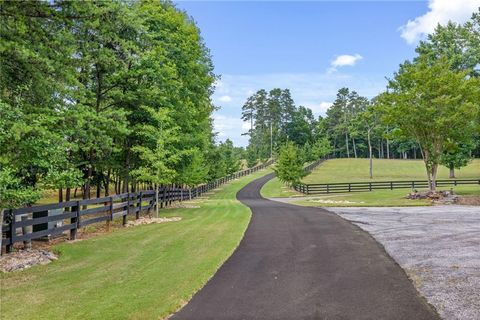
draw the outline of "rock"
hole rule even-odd
[[[144,225],[158,223],[162,223],[174,221],[180,221],[182,217],[178,217],[166,218],[167,217],[159,218],[154,218],[142,217],[136,220],[132,220],[127,222],[126,227],[130,227],[140,225]]]
[[[437,191],[427,191],[419,192],[415,190],[407,195],[406,198],[409,199],[428,199],[435,203],[450,204],[456,203],[459,197],[455,195],[453,189],[449,189],[451,190]]]
[[[58,259],[58,257],[54,253],[47,250],[35,249],[31,249],[27,250],[22,250],[7,254],[0,257],[0,272],[9,272],[26,269],[35,265],[44,265]]]

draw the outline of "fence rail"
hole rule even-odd
[[[123,226],[127,223],[128,216],[134,216],[138,219],[142,211],[148,211],[156,206],[156,190],[144,190],[139,192],[118,194],[106,197],[71,201],[5,210],[3,228],[5,234],[1,244],[6,246],[6,251],[11,252],[15,243],[27,241],[69,232],[70,239],[75,239],[78,229],[94,223],[111,221],[117,217],[122,217]],[[181,201],[195,198],[232,180],[248,175],[271,165],[274,161],[270,160],[257,166],[237,172],[191,189],[167,187],[159,188],[159,207],[163,208],[175,201]]]
[[[294,189],[305,194],[325,194],[336,193],[357,192],[379,190],[408,189],[426,188],[430,187],[428,181],[418,180],[413,181],[387,181],[365,182],[340,183],[318,184],[298,184],[294,186]],[[436,186],[441,187],[447,186],[470,185],[480,185],[480,179],[451,179],[447,180],[436,180]]]

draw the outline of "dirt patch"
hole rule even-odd
[[[0,257],[0,271],[5,273],[24,269],[29,268],[35,265],[44,265],[58,259],[56,255],[50,251],[41,249],[34,249],[30,250],[22,250],[7,254]]]
[[[480,196],[462,196],[458,198],[457,203],[458,204],[463,205],[467,205],[480,206]]]

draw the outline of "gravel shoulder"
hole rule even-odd
[[[331,207],[327,210],[334,212],[372,235],[376,240],[382,244],[390,255],[406,272],[413,282],[417,289],[437,310],[442,318],[456,320],[480,319],[480,207],[448,205],[450,206],[416,207],[379,207],[357,208]]]

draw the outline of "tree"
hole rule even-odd
[[[311,149],[312,157],[313,155],[313,160],[317,160],[322,158],[326,156],[331,153],[332,149],[330,142],[327,137],[323,137],[323,138],[316,140]]]
[[[379,123],[377,110],[375,109],[374,105],[370,104],[364,112],[358,114],[354,120],[355,127],[358,131],[363,133],[367,138],[368,147],[369,167],[369,175],[372,180],[373,176],[373,163],[372,140],[372,135],[376,129]]]
[[[299,149],[293,142],[288,142],[280,148],[280,151],[277,164],[274,169],[275,172],[280,181],[287,184],[291,186],[295,184],[300,182],[300,179],[306,175],[305,171],[303,170],[303,166],[304,162]]]
[[[191,152],[191,158],[188,163],[187,168],[184,168],[182,178],[182,183],[190,187],[189,192],[189,197],[191,200],[191,188],[192,188],[202,183],[205,179],[208,173],[208,169],[204,163],[203,154],[197,149],[193,149]]]
[[[419,145],[425,165],[428,181],[432,191],[436,189],[437,170],[447,142],[458,140],[463,141],[467,137],[473,135],[475,128],[475,120],[478,116],[480,96],[480,84],[478,78],[468,77],[469,71],[457,72],[452,70],[451,65],[448,60],[443,58],[433,63],[419,58],[414,63],[406,62],[389,82],[388,91],[382,98],[382,102],[385,106],[386,119],[389,124],[393,124],[403,135],[416,140]]]
[[[143,125],[143,131],[146,139],[152,139],[152,147],[138,146],[133,147],[133,151],[137,153],[142,161],[142,165],[138,168],[132,171],[132,174],[140,181],[154,184],[156,192],[156,215],[158,218],[159,200],[159,189],[160,185],[173,183],[177,173],[174,168],[179,159],[178,154],[171,148],[171,144],[175,142],[178,138],[178,127],[174,126],[169,116],[167,110],[163,109],[157,111],[149,107],[144,107],[147,112],[156,120],[157,125]]]
[[[20,180],[14,176],[14,171],[10,168],[0,166],[0,235],[2,235],[2,230],[4,219],[4,213],[7,208],[12,208],[23,205],[33,203],[39,199],[41,195],[39,191],[32,188],[23,186]],[[2,236],[0,236],[0,250],[2,247]],[[13,216],[8,219],[15,219],[15,217]]]
[[[466,142],[451,141],[447,141],[444,148],[444,151],[441,157],[441,164],[446,166],[450,170],[449,177],[451,178],[455,178],[455,169],[459,169],[467,165],[470,161],[472,157],[471,155],[472,151],[475,147],[475,141],[471,140]]]

